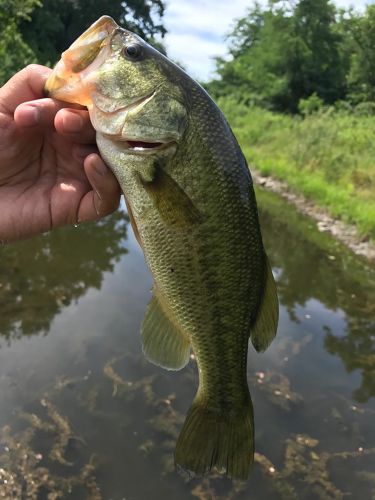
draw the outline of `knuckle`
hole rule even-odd
[[[31,72],[38,71],[39,67],[40,66],[34,63],[32,63],[28,64],[25,68],[26,72]]]
[[[36,74],[37,73],[41,73],[42,66],[34,63],[30,63],[32,64],[28,64],[22,71],[23,72],[29,76],[32,76]]]

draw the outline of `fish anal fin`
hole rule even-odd
[[[155,165],[154,175],[151,181],[142,180],[143,185],[164,222],[168,225],[180,228],[187,228],[200,223],[202,220],[202,216],[189,197],[176,181],[158,165]]]
[[[154,292],[152,298],[149,304],[141,326],[142,348],[147,359],[153,363],[169,370],[180,370],[188,363],[190,355],[190,342],[188,336],[175,326],[173,322],[165,311],[167,308],[162,306],[159,296]]]
[[[271,267],[266,255],[265,257],[265,284],[263,296],[258,312],[256,320],[250,331],[250,337],[255,349],[259,352],[265,351],[276,335],[279,315],[279,307],[276,286]]]

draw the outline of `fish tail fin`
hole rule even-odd
[[[211,409],[196,399],[193,403],[189,411],[177,442],[175,454],[175,462],[177,466],[190,473],[201,475],[215,468],[220,472],[224,472],[233,479],[247,480],[253,460],[254,454],[254,434],[253,411],[251,400],[249,397],[249,403],[239,412],[235,414],[230,411],[222,412],[217,409]]]

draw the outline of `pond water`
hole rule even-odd
[[[198,384],[194,359],[181,372],[167,372],[147,362],[141,354],[139,328],[150,294],[152,280],[123,210],[100,223],[67,228],[1,249],[0,276],[0,498],[120,500],[177,499],[340,499],[347,495],[354,499],[375,498],[375,270],[354,256],[341,245],[316,229],[314,223],[273,194],[258,190],[258,200],[265,245],[277,279],[281,308],[278,336],[266,353],[261,355],[249,348],[248,378],[254,405],[256,436],[256,457],[250,480],[246,483],[233,482],[216,474],[203,478],[186,478],[175,472],[173,464],[175,441]]]

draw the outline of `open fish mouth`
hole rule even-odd
[[[121,144],[121,149],[126,151],[130,153],[139,154],[153,154],[158,152],[163,151],[171,147],[176,145],[176,141],[160,142],[155,142],[142,140],[121,138],[116,138],[116,142]],[[109,138],[113,140],[114,136],[108,134],[104,134]]]
[[[68,102],[80,104],[84,106],[88,106],[90,102],[90,98],[89,85],[82,86],[88,71],[94,64],[99,65],[110,53],[110,48],[108,45],[112,35],[118,26],[113,19],[107,16],[103,16],[97,21],[72,44],[62,55],[60,60],[47,80],[44,89],[45,95]],[[79,93],[75,88],[80,87]]]

